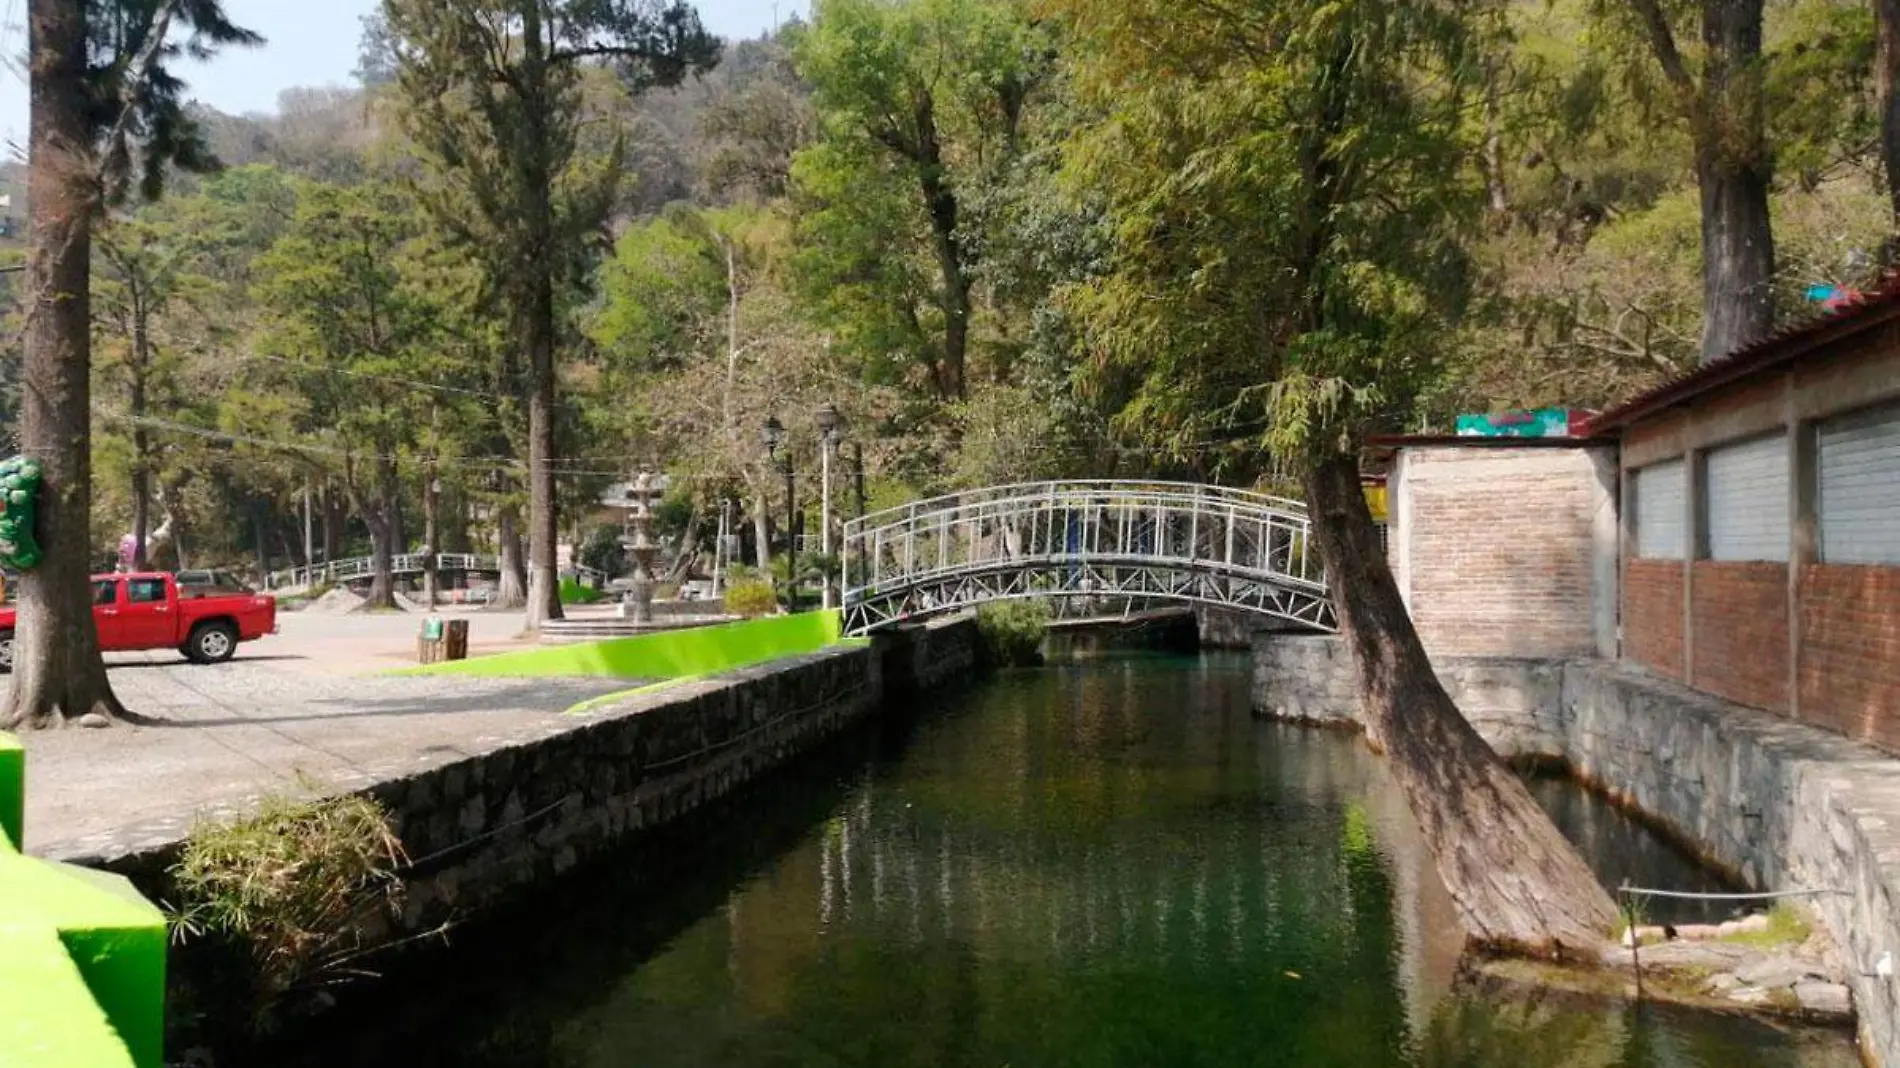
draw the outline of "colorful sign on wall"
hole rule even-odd
[[[1583,425],[1592,413],[1584,410],[1557,408],[1509,411],[1501,413],[1460,415],[1457,420],[1456,433],[1461,436],[1548,438],[1583,436]]]

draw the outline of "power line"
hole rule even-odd
[[[321,442],[278,439],[218,430],[154,417],[125,414],[108,414],[100,416],[103,420],[233,444],[244,444],[290,452],[330,456],[368,462],[421,463],[425,458],[414,455],[367,452]],[[525,472],[529,466],[528,461],[512,456],[441,456],[432,461],[437,467],[484,471]],[[550,465],[555,475],[567,477],[626,477],[627,469],[596,470],[561,466],[598,458],[575,458],[553,457]]]

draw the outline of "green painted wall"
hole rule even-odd
[[[163,1061],[164,1008],[167,931],[164,916],[119,876],[29,857],[18,851],[24,760],[16,741],[0,734],[0,819],[11,819],[8,836],[0,839],[0,1006],[0,1062],[12,1068],[161,1068]]]
[[[0,734],[0,837],[16,851],[24,850],[23,821],[25,752],[16,740],[4,734]]]
[[[403,670],[402,675],[453,675],[469,677],[522,677],[577,676],[664,680],[712,674],[770,660],[812,652],[841,642],[841,617],[836,611],[820,611],[703,627],[680,629],[582,644],[546,647]]]

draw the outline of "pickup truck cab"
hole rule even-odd
[[[277,632],[275,598],[243,589],[229,590],[222,586],[181,586],[173,575],[164,573],[103,574],[93,578],[94,617],[101,651],[131,651],[174,648],[196,663],[213,663],[231,659],[239,643],[254,640]],[[16,614],[14,605],[0,606],[0,671],[12,670],[13,643]]]

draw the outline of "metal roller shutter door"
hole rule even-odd
[[[1683,461],[1677,460],[1640,469],[1634,472],[1637,556],[1650,559],[1683,559],[1686,539],[1685,475]]]
[[[1853,564],[1900,564],[1900,408],[1888,406],[1829,420],[1819,426],[1817,503],[1822,559],[1827,562]]]
[[[1790,537],[1789,502],[1790,465],[1786,437],[1778,435],[1710,450],[1704,463],[1708,558],[1719,561],[1784,561],[1788,558]]]

